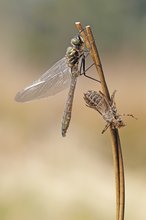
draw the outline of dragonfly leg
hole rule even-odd
[[[101,133],[103,134],[108,128],[110,125],[110,123],[107,123],[105,127]]]
[[[119,116],[129,116],[137,120],[137,118],[132,114],[123,114]]]
[[[86,58],[84,54],[83,55],[81,61],[80,71],[80,75],[83,75],[88,78],[95,81],[100,82],[100,81],[95,79],[95,78],[89,76],[85,73],[94,65],[94,63],[90,65],[86,70],[85,67],[85,58]],[[83,73],[82,71],[83,69]]]
[[[115,89],[111,96],[111,105],[114,105],[115,99],[116,90]]]

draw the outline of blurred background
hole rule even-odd
[[[86,107],[83,98],[83,93],[90,89],[99,90],[101,85],[83,77],[79,77],[76,89],[71,123],[65,138],[61,137],[61,120],[68,90],[46,99],[23,104],[14,102],[15,93],[37,78],[58,60],[63,57],[72,37],[77,33],[74,23],[79,20],[84,25],[91,25],[101,58],[107,82],[111,93],[116,89],[116,102],[120,113],[132,113],[138,120],[127,117],[123,118],[127,126],[120,130],[123,154],[125,165],[126,187],[126,219],[146,219],[145,203],[146,199],[146,177],[145,173],[146,167],[146,104],[145,100],[146,94],[146,68],[145,64],[146,50],[146,1],[142,0],[117,1],[93,0],[70,1],[64,0],[28,0],[24,1],[16,0],[11,1],[1,0],[0,5],[0,94],[0,220],[7,220],[28,219],[33,220],[74,220],[115,219],[115,184],[110,135],[108,130],[103,136],[101,132],[104,127],[105,123],[98,113]],[[88,73],[94,77],[98,77],[93,67]]]

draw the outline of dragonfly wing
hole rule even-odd
[[[64,57],[56,63],[47,71],[37,80],[35,81],[27,87],[25,88],[21,91],[16,94],[15,100],[18,102],[25,102],[37,99],[43,98],[54,95],[67,88],[70,84],[71,78],[70,69],[67,64],[66,59],[65,57]]]

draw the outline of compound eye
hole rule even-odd
[[[74,38],[71,40],[71,44],[76,46],[77,45],[81,44],[80,43],[80,39],[78,38]]]

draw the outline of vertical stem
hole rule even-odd
[[[121,198],[120,193],[121,195],[120,190],[120,161],[119,148],[119,144],[120,144],[118,140],[119,140],[118,134],[118,130],[110,128],[111,137],[112,145],[112,150],[113,158],[115,173],[116,190],[116,220],[120,220],[119,216],[120,210],[120,200]]]
[[[116,220],[124,220],[124,212],[125,196],[125,192],[124,175],[124,171],[123,160],[122,156],[121,145],[118,131],[117,129],[113,129],[110,127],[111,136],[112,140],[112,148],[114,164],[115,171],[116,191]],[[110,102],[110,96],[109,92],[104,75],[104,74],[101,62],[99,55],[94,39],[90,26],[86,26],[86,28],[87,36],[84,32],[82,26],[80,22],[76,22],[75,24],[80,33],[83,38],[87,48],[90,49],[90,53],[92,58],[94,62],[101,82],[102,90],[105,95]]]
[[[124,220],[125,203],[125,183],[124,168],[124,164],[123,159],[121,146],[120,142],[120,138],[118,135],[119,145],[118,143],[119,148],[119,152],[120,168],[120,205],[119,216],[119,220]]]
[[[119,201],[119,216],[118,220],[124,220],[124,216],[125,202],[125,186],[124,171],[124,167],[122,153],[120,139],[118,132],[118,131],[119,130],[115,129],[116,130],[110,129],[111,133],[113,149],[113,155],[115,150],[116,151],[117,149],[117,154],[118,158],[117,158],[119,165],[119,171],[118,169],[119,175],[119,182],[120,186],[119,191],[120,196]],[[116,144],[118,147],[119,148],[115,148]]]

